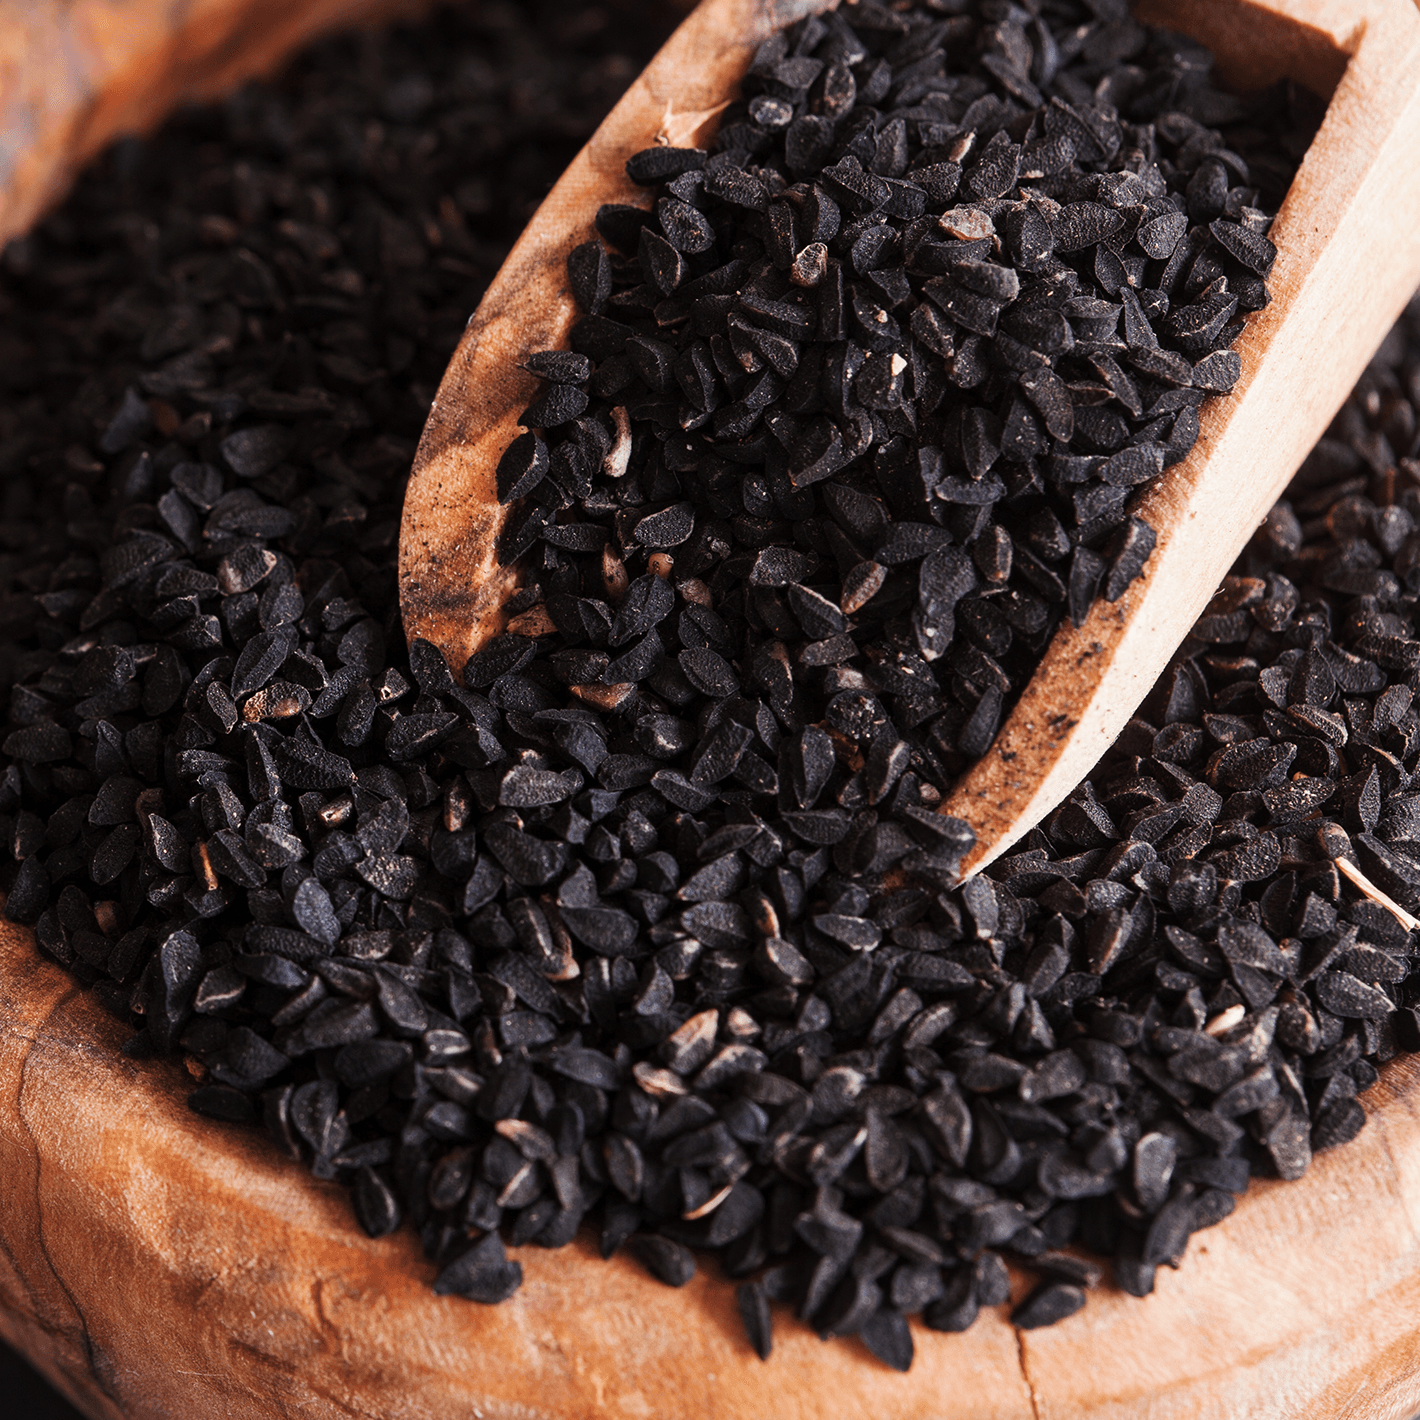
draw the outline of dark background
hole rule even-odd
[[[0,1393],[5,1413],[17,1420],[83,1420],[82,1414],[50,1387],[43,1377],[17,1353],[0,1343]]]

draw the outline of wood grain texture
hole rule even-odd
[[[181,103],[216,98],[249,77],[271,72],[289,53],[318,35],[337,27],[423,13],[429,0],[0,0],[0,245],[23,232],[62,198],[79,169],[117,135],[148,132]]]
[[[1370,1124],[1353,1144],[1319,1157],[1301,1182],[1254,1185],[1229,1220],[1195,1238],[1179,1271],[1162,1269],[1156,1294],[1140,1301],[1103,1287],[1077,1316],[1046,1330],[1018,1334],[997,1307],[963,1335],[934,1334],[914,1322],[917,1362],[906,1376],[887,1370],[855,1343],[823,1343],[779,1308],[772,1360],[761,1364],[741,1336],[731,1284],[702,1272],[682,1291],[665,1289],[623,1258],[604,1264],[584,1239],[562,1251],[521,1250],[526,1283],[511,1301],[492,1309],[430,1292],[431,1269],[408,1231],[374,1243],[359,1233],[342,1192],[278,1156],[257,1130],[216,1126],[185,1109],[192,1081],[178,1063],[130,1062],[117,1051],[125,1032],[57,968],[38,960],[27,932],[6,926],[0,937],[0,1329],[95,1420],[169,1420],[174,1417],[424,1420],[763,1420],[1170,1420],[1408,1420],[1420,1402],[1420,1062],[1395,1061],[1365,1098]]]
[[[1157,1295],[1141,1302],[1106,1291],[1059,1328],[1018,1335],[998,1309],[961,1338],[915,1330],[919,1362],[906,1378],[885,1370],[854,1345],[824,1345],[781,1313],[775,1359],[763,1367],[740,1338],[729,1285],[704,1275],[673,1294],[624,1261],[602,1264],[583,1243],[557,1253],[523,1250],[528,1282],[512,1302],[492,1310],[429,1293],[431,1270],[408,1235],[371,1243],[358,1233],[341,1192],[277,1157],[255,1131],[224,1130],[186,1111],[187,1076],[179,1065],[134,1064],[117,1053],[124,1031],[56,969],[38,961],[26,933],[0,931],[0,1334],[23,1350],[88,1414],[110,1420],[219,1416],[256,1420],[279,1416],[557,1420],[585,1416],[813,1420],[1063,1420],[1086,1417],[1405,1420],[1420,1404],[1420,1124],[1414,1063],[1396,1062],[1366,1099],[1372,1123],[1355,1144],[1319,1159],[1302,1183],[1254,1187],[1232,1219],[1196,1239],[1180,1272],[1162,1274]],[[314,29],[386,7],[354,0],[166,4],[10,1],[0,14],[0,237],[22,229],[112,133],[153,123],[179,99],[210,93],[269,65]],[[452,461],[463,434],[447,426],[431,452]],[[601,156],[617,171],[625,151]]]

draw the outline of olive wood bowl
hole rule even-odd
[[[23,233],[64,195],[78,171],[116,136],[148,132],[179,104],[217,98],[250,77],[269,72],[294,50],[336,27],[418,15],[430,8],[427,0],[161,0],[0,0],[0,245]]]
[[[585,1239],[560,1252],[522,1251],[528,1281],[509,1303],[489,1309],[429,1292],[433,1272],[408,1232],[373,1243],[360,1234],[342,1192],[278,1156],[256,1130],[216,1127],[184,1107],[191,1080],[180,1064],[129,1061],[118,1049],[125,1032],[60,970],[40,960],[27,931],[1,926],[0,951],[0,1335],[26,1353],[86,1414],[108,1420],[210,1415],[255,1420],[278,1416],[555,1420],[593,1415],[738,1420],[777,1410],[788,1420],[1127,1417],[1408,1417],[1420,1404],[1420,1112],[1408,1103],[1420,1065],[1398,1060],[1365,1099],[1372,1121],[1356,1143],[1319,1158],[1301,1183],[1254,1185],[1231,1219],[1195,1238],[1180,1272],[1162,1272],[1155,1295],[1141,1301],[1105,1289],[1077,1316],[1044,1332],[1016,1333],[996,1308],[963,1337],[933,1334],[914,1323],[918,1362],[906,1377],[890,1372],[853,1343],[823,1344],[781,1310],[774,1357],[763,1367],[740,1336],[729,1283],[704,1274],[671,1293],[624,1259],[600,1263]],[[0,123],[20,158],[0,180],[0,240],[25,230],[112,134],[149,128],[177,101],[215,94],[277,63],[293,45],[341,21],[419,9],[395,0],[215,0],[46,3],[0,0]],[[1315,6],[1320,19],[1293,54],[1285,30],[1268,35],[1281,70],[1331,84],[1360,35],[1359,10]],[[677,102],[650,115],[679,141],[692,141],[708,116]],[[645,138],[630,137],[601,164],[614,170]],[[804,8],[779,5],[762,23],[785,23]],[[510,349],[557,343],[550,335]]]
[[[1279,253],[1270,281],[1272,304],[1250,320],[1238,346],[1243,372],[1233,395],[1206,403],[1197,447],[1145,493],[1139,513],[1156,529],[1159,543],[1141,575],[1116,603],[1098,602],[1082,628],[1065,623],[989,752],[945,797],[941,809],[970,821],[979,839],[964,867],[976,872],[1036,824],[1078,784],[1117,736],[1174,652],[1251,534],[1330,421],[1420,280],[1420,15],[1410,0],[1142,0],[1139,17],[1198,37],[1213,47],[1223,81],[1243,91],[1291,78],[1330,100],[1328,111],[1272,229]],[[405,503],[400,543],[401,604],[406,632],[439,645],[457,675],[473,652],[505,627],[504,604],[520,581],[520,568],[497,563],[496,542],[508,511],[496,501],[496,466],[539,382],[518,366],[530,351],[565,347],[577,310],[566,279],[566,255],[590,235],[601,203],[647,201],[623,173],[626,158],[660,140],[687,145],[707,137],[763,37],[832,0],[702,0],[570,166],[530,223],[473,316],[440,386],[417,452]]]
[[[966,1334],[935,1333],[913,1321],[916,1361],[906,1375],[887,1369],[855,1341],[823,1342],[779,1306],[773,1354],[762,1363],[742,1336],[731,1283],[703,1270],[682,1290],[667,1289],[623,1256],[603,1263],[586,1236],[562,1250],[518,1249],[526,1281],[509,1301],[491,1308],[430,1291],[434,1273],[409,1229],[375,1242],[361,1234],[341,1188],[314,1180],[251,1127],[219,1126],[185,1108],[193,1080],[178,1062],[130,1061],[118,1050],[127,1031],[58,968],[39,959],[29,932],[6,925],[0,938],[0,1336],[26,1353],[92,1420],[278,1420],[594,1420],[1120,1420],[1409,1420],[1420,1404],[1420,1061],[1399,1058],[1364,1097],[1370,1122],[1355,1142],[1317,1157],[1305,1178],[1288,1184],[1254,1182],[1229,1219],[1193,1237],[1179,1271],[1161,1269],[1154,1294],[1141,1300],[1102,1286],[1075,1317],[1038,1331],[1013,1330],[1006,1305],[986,1310]]]

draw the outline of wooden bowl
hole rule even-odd
[[[218,98],[249,78],[272,71],[293,51],[333,28],[416,16],[429,10],[429,0],[149,0],[0,0],[0,245],[26,231],[65,195],[76,173],[118,135],[149,132],[180,104]]]
[[[560,1252],[522,1251],[527,1283],[509,1303],[490,1309],[428,1291],[433,1272],[408,1232],[373,1243],[360,1234],[342,1192],[279,1157],[256,1130],[223,1129],[185,1109],[190,1079],[180,1064],[128,1061],[118,1048],[126,1032],[61,972],[38,958],[28,932],[0,930],[0,1330],[89,1415],[114,1420],[168,1417],[549,1420],[607,1416],[641,1420],[749,1420],[772,1409],[788,1420],[1060,1420],[1088,1416],[1181,1420],[1211,1416],[1285,1420],[1409,1416],[1420,1404],[1420,1117],[1411,1105],[1420,1066],[1398,1060],[1366,1098],[1372,1122],[1355,1144],[1319,1158],[1301,1183],[1254,1186],[1231,1219],[1194,1239],[1184,1266],[1142,1301],[1105,1290],[1071,1320],[1043,1332],[1015,1332],[999,1307],[963,1336],[936,1335],[914,1323],[918,1362],[906,1377],[885,1369],[854,1343],[825,1344],[781,1313],[774,1357],[762,1365],[741,1337],[730,1284],[702,1272],[682,1291],[667,1291],[623,1258],[602,1264],[584,1241]],[[292,45],[339,21],[409,11],[403,0],[190,0],[184,7],[153,0],[0,0],[1,122],[18,157],[0,183],[0,238],[23,231],[112,133],[152,126],[176,101],[213,94],[276,63]],[[1345,6],[1316,4],[1325,34],[1345,30]]]
[[[1161,1269],[1155,1294],[1141,1300],[1102,1287],[1072,1319],[1040,1331],[1014,1331],[1005,1306],[987,1310],[966,1334],[933,1333],[914,1320],[915,1364],[906,1376],[887,1369],[855,1342],[824,1342],[778,1307],[773,1355],[761,1363],[742,1336],[730,1283],[702,1271],[682,1291],[665,1288],[624,1257],[602,1263],[587,1238],[559,1251],[520,1250],[526,1282],[511,1300],[493,1308],[431,1293],[433,1272],[408,1229],[376,1243],[360,1233],[343,1192],[279,1156],[256,1129],[219,1126],[186,1110],[191,1079],[179,1063],[130,1062],[118,1050],[126,1031],[61,971],[38,959],[28,932],[6,926],[0,941],[0,1335],[22,1350],[93,1420],[295,1420],[763,1420],[1200,1420],[1410,1420],[1420,1398],[1420,1061],[1396,1060],[1364,1099],[1370,1123],[1354,1143],[1321,1155],[1298,1183],[1254,1183],[1230,1218],[1193,1238],[1180,1270]]]

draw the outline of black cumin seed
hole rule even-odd
[[[669,1239],[652,1235],[639,1235],[629,1240],[629,1249],[656,1279],[672,1287],[684,1286],[695,1273],[694,1259],[688,1248]]]
[[[1011,1324],[1023,1329],[1030,1329],[1053,1324],[1072,1315],[1084,1306],[1086,1298],[1083,1288],[1066,1283],[1048,1283],[1037,1288],[1012,1311]]]
[[[1259,110],[1215,140],[1174,112],[1112,113],[1076,58],[1035,87],[1045,25],[1112,27],[1087,9],[1035,21],[858,6],[769,41],[706,154],[656,149],[633,160],[653,208],[610,208],[567,269],[582,315],[568,352],[520,352],[546,385],[498,473],[513,510],[501,552],[526,558],[515,627],[474,655],[460,681],[427,642],[402,650],[394,573],[401,481],[437,379],[493,262],[566,156],[552,151],[492,180],[476,161],[453,185],[419,141],[429,113],[502,149],[548,117],[495,103],[496,125],[459,107],[467,55],[536,53],[561,76],[546,104],[584,133],[611,96],[584,83],[638,26],[486,32],[471,12],[381,46],[375,79],[337,43],[219,115],[184,120],[84,179],[68,207],[5,258],[7,435],[25,444],[0,547],[8,713],[0,803],[7,913],[135,1029],[131,1057],[183,1050],[203,1076],[191,1106],[216,1119],[262,1119],[276,1146],[347,1186],[367,1232],[414,1226],[446,1292],[497,1302],[521,1281],[503,1242],[560,1246],[585,1222],[673,1283],[718,1251],[755,1350],[769,1351],[771,1297],[901,1369],[911,1362],[910,1312],[947,1331],[1010,1299],[1006,1258],[1041,1279],[1014,1319],[1034,1326],[1072,1313],[1099,1271],[1066,1247],[1112,1258],[1118,1284],[1141,1295],[1257,1174],[1291,1178],[1361,1129],[1378,1066],[1418,1041],[1410,933],[1351,874],[1420,909],[1416,755],[1417,313],[1408,314],[1105,762],[990,875],[955,886],[971,830],[934,813],[943,787],[988,744],[1060,618],[1127,591],[1153,549],[1134,491],[1188,452],[1202,399],[1238,382],[1237,316],[1265,304],[1266,217],[1288,175],[1269,148],[1315,115]],[[1141,30],[1129,61],[1161,90],[1180,81],[1176,50]],[[142,252],[112,241],[108,219],[187,211]],[[114,360],[94,369],[92,316],[67,316],[79,257]],[[357,165],[310,162],[379,115],[381,139]],[[413,76],[437,97],[407,120],[385,81]],[[292,188],[269,133],[288,135],[305,177]],[[513,58],[493,70],[494,96],[523,81]],[[1212,156],[1242,146],[1254,177]]]

